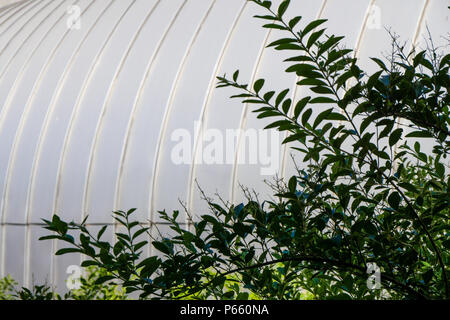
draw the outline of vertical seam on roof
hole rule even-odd
[[[90,194],[93,164],[96,158],[96,154],[99,137],[102,128],[103,120],[109,105],[119,77],[125,64],[128,60],[130,54],[145,25],[147,24],[150,18],[160,3],[161,0],[156,0],[149,12],[139,26],[120,61],[119,65],[114,75],[107,92],[106,98],[102,107],[100,116],[98,120],[93,142],[91,148],[89,155],[88,166],[82,204],[83,205],[82,218],[83,219],[87,213],[90,200]]]
[[[15,16],[17,12],[18,12],[29,6],[32,3],[37,1],[31,1],[24,4],[22,3],[19,5],[18,5],[15,7],[10,8],[10,11],[14,11],[11,15],[6,18],[5,19],[5,20],[0,23],[0,27],[1,26],[9,20],[14,17],[17,19],[14,21],[18,21],[21,17],[32,9],[31,7],[27,12],[23,13],[18,17]],[[0,32],[0,35],[7,31],[8,30],[5,30]],[[11,26],[11,25],[7,28],[9,29]],[[15,11],[13,10],[16,9]],[[8,12],[9,14],[9,11]]]
[[[22,42],[19,46],[6,64],[5,63],[6,66],[0,74],[0,79],[4,78],[3,77],[8,71],[11,66],[11,62],[15,59],[17,54],[21,51],[23,47],[34,34],[37,30],[38,31],[42,24],[40,23],[34,30],[30,32],[26,38]],[[28,56],[27,61],[23,64],[26,65],[29,61],[30,57],[33,56],[34,52],[35,51],[40,47],[42,40],[42,39],[46,38],[48,34],[54,26],[55,25],[52,25],[49,30],[46,31],[44,35],[33,50],[31,54]],[[45,21],[47,19],[57,10],[58,10],[62,3],[61,3],[51,10],[41,21]],[[25,67],[23,65],[19,73],[20,75],[23,71]],[[13,90],[17,80],[15,80],[13,86],[11,90]],[[63,15],[60,19],[64,18],[64,16]],[[10,93],[8,93],[9,97]],[[18,78],[17,76],[16,79]],[[0,113],[1,115],[1,110]]]
[[[52,99],[42,128],[40,133],[38,145],[33,162],[33,172],[32,176],[30,180],[29,189],[30,197],[27,208],[28,211],[32,210],[34,201],[34,196],[30,195],[35,193],[33,191],[35,188],[35,179],[37,171],[38,164],[41,158],[42,150],[42,146],[45,139],[44,137],[47,135],[48,126],[51,119],[50,115],[55,111],[56,104],[58,99],[67,79],[66,79],[70,70],[73,66],[74,61],[79,54],[82,46],[87,39],[95,25],[105,12],[112,6],[113,0],[111,0],[110,4],[106,6],[102,13],[98,17],[96,22],[91,26],[89,31],[88,31],[83,39],[78,46],[75,54],[71,58],[70,67],[68,64],[66,67],[64,73],[58,83],[58,88],[57,92],[52,95]]]
[[[12,171],[13,161],[16,156],[16,149],[18,136],[20,136],[24,126],[23,122],[26,117],[29,102],[33,100],[36,94],[36,88],[40,87],[43,77],[54,58],[57,51],[65,39],[68,33],[68,30],[61,38],[59,42],[47,59],[44,63],[34,84],[29,97],[22,113],[11,148],[11,153],[8,162],[6,173],[5,183],[3,194],[4,201],[2,204],[3,219],[6,221],[8,205],[7,201],[9,192],[10,183]],[[15,85],[18,79],[22,80],[25,74],[25,69],[26,69],[37,50],[42,45],[42,41],[40,41],[21,70],[20,75],[15,81]],[[65,14],[53,24],[42,39],[46,38],[47,36],[64,17]],[[46,19],[60,7],[65,2],[62,2],[54,8],[43,20]],[[30,228],[27,226],[25,234],[25,240],[28,240]],[[24,250],[27,254],[27,244],[24,242]],[[26,281],[25,273],[26,265],[24,268],[24,281]],[[30,257],[24,256],[25,261]],[[11,101],[4,107],[9,106]],[[16,86],[14,86],[14,94],[15,92]],[[92,5],[88,5],[87,9]]]
[[[11,13],[11,15],[6,18],[2,21],[0,22],[0,26],[2,25],[12,17],[16,12],[20,10],[22,6],[25,7],[31,2],[22,2],[24,1],[16,3],[15,3],[11,5],[4,9],[0,16],[0,19],[4,18],[6,16]]]
[[[48,6],[52,3],[51,2],[50,0],[49,2],[35,12],[11,37],[7,42],[0,52],[0,55],[2,55],[4,51],[8,48],[10,44],[15,38],[32,19],[36,16]],[[39,2],[36,2],[35,5],[34,5],[23,13],[12,23],[6,29],[1,32],[0,31],[0,36],[1,36],[5,33],[20,19],[39,4]]]
[[[194,34],[188,46],[182,59],[170,92],[169,97],[164,114],[163,121],[159,135],[158,140],[157,147],[154,160],[154,164],[152,172],[152,181],[150,193],[151,193],[149,206],[150,210],[150,221],[152,225],[154,222],[154,213],[156,185],[158,180],[159,174],[159,166],[160,158],[162,147],[162,140],[164,139],[172,109],[173,103],[177,90],[179,82],[184,71],[187,60],[194,45],[201,31],[203,26],[217,0],[213,0],[211,4],[203,17]]]
[[[30,181],[28,185],[28,189],[26,203],[26,223],[29,223],[31,218],[32,198],[31,194],[34,187],[35,176],[37,172],[36,170],[37,166],[37,159],[40,159],[40,155],[43,139],[42,141],[43,134],[47,127],[55,108],[56,103],[60,96],[61,92],[67,81],[68,73],[72,70],[75,60],[78,56],[81,48],[90,35],[97,23],[103,16],[111,6],[114,0],[111,0],[109,4],[103,9],[77,46],[76,49],[70,58],[69,63],[65,66],[64,71],[60,78],[53,94],[42,125],[36,146],[35,156],[33,158],[32,166],[31,170]],[[29,261],[30,250],[31,244],[26,243],[28,246],[26,251]],[[29,278],[29,263],[24,265],[28,268],[27,273]],[[25,281],[26,286],[30,284]],[[31,103],[26,105],[31,107]],[[24,278],[28,281],[30,279]]]
[[[41,25],[40,23],[38,27],[37,27],[31,32],[28,35],[22,42],[18,47],[7,63],[5,63],[5,67],[0,74],[0,79],[2,79],[8,71],[11,66],[11,62],[15,59],[17,54],[21,51],[23,47],[28,41],[35,33],[37,31],[38,31]],[[50,13],[41,20],[42,21],[46,20],[49,17],[61,6],[59,5],[52,9]],[[11,90],[14,90],[18,76],[17,76],[14,82],[13,86]],[[49,32],[51,30],[47,30],[43,38],[45,38]],[[18,74],[22,73],[24,69],[23,65]],[[39,42],[34,50],[36,50],[36,48],[40,47],[40,42]],[[0,110],[0,118],[1,118],[2,110]],[[9,91],[8,94],[8,99],[10,95],[11,95]],[[7,104],[8,100],[6,100],[5,104]],[[0,120],[0,126],[1,124],[1,119]],[[27,24],[30,22],[28,20]],[[27,60],[26,64],[29,61]]]
[[[131,113],[129,122],[126,130],[125,139],[122,150],[120,160],[119,171],[118,178],[116,182],[115,199],[114,201],[115,205],[115,209],[119,209],[120,205],[120,193],[122,188],[124,169],[124,165],[126,160],[128,149],[129,144],[131,137],[131,132],[134,125],[135,116],[138,109],[141,104],[142,93],[145,86],[148,80],[152,69],[162,47],[162,46],[179,15],[187,2],[188,1],[184,0],[181,4],[172,18],[169,24],[164,31],[161,38],[158,43],[149,61],[144,77],[143,77],[135,99]]]
[[[32,31],[27,36],[18,47],[7,63],[5,63],[5,67],[3,69],[0,74],[0,80],[1,80],[9,69],[11,65],[11,60],[12,62],[17,54],[28,41],[31,37],[39,28],[39,26]],[[34,15],[28,20],[26,22],[13,36],[8,43],[12,41],[23,29],[23,28],[43,10],[48,6],[49,6],[51,2],[42,8]],[[56,6],[43,20],[49,17],[59,6]],[[6,49],[6,45],[0,53],[0,55],[3,54]],[[1,119],[2,110],[0,110],[0,117]],[[36,45],[39,47],[40,44]],[[21,71],[24,68],[22,67]]]
[[[236,148],[235,153],[231,179],[230,202],[234,204],[235,198],[235,186],[237,178],[238,164],[240,147],[243,134],[242,132],[244,127],[246,123],[247,115],[249,107],[248,103],[244,105],[239,126],[237,142],[235,145]],[[266,34],[256,60],[251,76],[248,86],[251,88],[255,80],[261,64],[262,58],[264,54],[268,40],[272,32],[272,29],[269,29]]]
[[[31,250],[30,252],[31,244],[31,228],[29,225],[27,228],[25,243],[25,258],[28,263],[25,263],[24,272],[24,284],[28,286],[29,284],[31,256]],[[23,124],[22,126],[23,121],[26,121],[29,109],[31,106],[37,91],[37,87],[33,87],[32,97],[30,96],[25,106],[24,113],[21,118],[20,127],[21,134],[22,136]],[[29,200],[31,189],[30,190],[31,185],[30,184],[27,191],[26,206],[25,210],[26,220],[27,225],[30,219],[29,204]],[[65,16],[65,12],[50,28],[49,31],[53,30],[61,21]],[[46,72],[41,71],[37,81],[39,84],[39,88]],[[58,49],[60,45],[66,37],[69,32],[66,32],[61,39],[61,42],[57,45]],[[30,179],[33,179],[33,171],[34,163],[33,161],[32,166],[30,173],[31,174]],[[52,272],[53,266],[53,259],[51,258],[50,274]],[[48,36],[49,32],[44,36],[39,43],[42,43],[42,40]],[[45,66],[45,70],[47,70],[51,63],[50,62]],[[39,45],[30,57],[29,62],[37,49],[40,45]],[[16,140],[18,137],[16,134],[14,145],[14,149],[15,150]],[[80,1],[76,0],[71,4],[74,5]],[[56,52],[56,51],[52,54],[52,60]],[[58,5],[57,8],[51,12],[53,13],[59,7]],[[47,19],[50,14],[45,18],[43,20]],[[61,5],[65,2],[62,0]],[[91,6],[89,5],[86,10]],[[14,157],[15,157],[15,151],[14,150]]]
[[[40,79],[47,69],[48,66],[52,57],[49,57],[44,63],[37,78],[38,79],[33,85],[19,121],[18,126],[13,139],[10,153],[6,169],[6,175],[4,183],[4,188],[2,198],[4,200],[1,205],[1,210],[3,214],[3,220],[6,220],[7,202],[7,197],[9,190],[9,183],[11,172],[11,166],[14,166],[13,161],[15,157],[17,140],[24,126],[23,122],[29,101],[34,99],[35,90]],[[17,88],[25,76],[26,70],[35,54],[42,44],[42,40],[45,39],[50,32],[55,26],[64,16],[64,14],[60,19],[47,30],[30,55],[20,70],[9,93],[3,108],[4,113],[0,112],[0,116],[5,115],[0,118],[0,130],[6,120],[7,113],[11,107],[14,98],[17,92]],[[60,4],[51,11],[44,19],[46,19],[62,5]],[[36,28],[32,34],[37,30]]]
[[[151,71],[161,48],[168,34],[172,28],[179,15],[186,4],[188,0],[184,0],[178,9],[176,13],[168,26],[165,31],[161,39],[158,44],[147,70],[137,94],[134,106],[131,114],[129,126],[126,132],[126,138],[124,146],[122,151],[119,170],[118,180],[116,184],[115,204],[116,208],[119,206],[120,191],[122,187],[122,176],[124,172],[124,164],[129,143],[132,128],[134,124],[134,120],[135,114],[140,104],[140,100],[142,97],[142,92],[146,83],[147,83]],[[148,220],[151,221],[151,211],[148,207]],[[151,254],[151,245],[148,248],[148,253]],[[115,226],[116,230],[117,228],[116,224]],[[150,225],[151,228],[151,222]]]
[[[361,47],[362,43],[362,40],[366,31],[367,31],[367,25],[371,10],[375,5],[376,0],[370,0],[369,4],[366,10],[362,25],[360,29],[354,49],[353,54],[353,59],[357,59],[360,52]],[[344,122],[344,120],[339,120],[337,124],[342,125]],[[343,110],[339,110],[341,114],[345,116],[345,111]],[[344,86],[345,88],[350,80],[348,80]]]
[[[418,21],[415,29],[414,32],[411,44],[411,50],[415,50],[416,47],[418,43],[418,39],[421,33],[422,28],[425,17],[426,11],[429,5],[430,1],[431,0],[424,0],[424,4],[420,13]],[[404,124],[404,119],[400,117],[399,121],[396,126],[397,129]],[[398,143],[394,145],[393,150],[393,154],[396,155],[397,153],[398,147],[401,141],[398,142]],[[392,168],[397,169],[397,164],[399,160],[398,158],[396,162],[395,160]]]
[[[5,16],[7,16],[7,14],[12,12],[14,10],[12,9],[17,9],[18,5],[14,6],[15,5],[11,5],[6,8],[4,8],[0,7],[0,11],[2,8],[3,10],[0,14],[0,19],[1,19]],[[0,24],[0,26],[5,22],[3,21],[1,21]],[[8,18],[11,17],[10,15]]]
[[[136,2],[136,0],[132,0],[131,2],[120,17],[114,27],[106,38],[103,45],[96,56],[93,61],[93,67],[89,71],[78,96],[76,101],[70,118],[68,127],[65,136],[62,148],[58,165],[55,192],[54,198],[53,209],[55,214],[59,206],[59,198],[60,190],[62,179],[62,171],[64,170],[65,166],[66,155],[68,147],[69,142],[71,138],[74,124],[77,114],[78,110],[85,95],[86,91],[99,64],[100,58],[105,52],[105,50],[111,39],[114,34],[118,28],[123,19],[132,7]],[[57,282],[56,281],[56,267],[53,276],[53,283]],[[54,246],[56,249],[56,239],[54,242]],[[55,260],[55,256],[52,258]]]
[[[421,33],[422,27],[423,29],[423,25],[425,18],[426,12],[429,6],[430,2],[430,0],[424,0],[424,5],[421,12],[412,41],[412,45],[414,50],[418,43],[418,39]]]
[[[8,158],[7,166],[5,169],[6,171],[4,185],[5,183],[4,189],[2,193],[2,197],[0,200],[0,209],[1,221],[3,224],[6,220],[6,212],[7,200],[6,198],[7,184],[9,173],[10,158]],[[10,103],[9,98],[11,95],[11,91],[15,91],[16,86],[18,78],[22,79],[23,78],[25,66],[24,65],[20,72],[18,77],[14,81],[13,88],[9,91],[7,99],[4,106],[0,111],[0,132],[2,126],[3,120],[6,116],[6,110]],[[6,227],[4,224],[2,227],[3,228],[1,249],[0,256],[0,275],[4,275],[3,274],[5,270],[6,238]],[[25,23],[20,30],[34,18],[37,14],[37,13],[29,19]],[[50,2],[38,11],[39,12],[48,6]],[[31,35],[24,40],[25,43],[29,39]],[[39,47],[41,43],[38,44],[35,50]],[[33,34],[37,29],[36,29],[30,34]],[[12,144],[12,149],[14,146]],[[59,6],[55,7],[58,8]]]
[[[8,95],[2,110],[0,110],[0,128],[2,125],[2,114],[8,111],[8,107],[17,92],[17,88],[23,79],[25,72],[25,66],[28,66],[31,59],[34,55],[36,51],[41,45],[42,40],[46,38],[54,26],[53,24],[48,30],[44,32],[44,36],[41,39],[23,64],[14,80],[13,84],[8,93]],[[40,24],[39,27],[35,28],[27,37],[21,44],[6,64],[5,68],[0,76],[0,80],[9,71],[12,63],[16,57],[17,54],[21,51],[23,47],[31,38],[35,32],[39,30]],[[46,16],[41,20],[43,21],[52,15],[55,11],[59,9],[60,5],[58,5]],[[58,22],[64,17],[63,15]]]
[[[234,20],[228,33],[224,44],[221,50],[219,57],[217,61],[211,78],[208,87],[200,115],[200,121],[199,132],[193,135],[197,138],[194,144],[193,155],[191,166],[188,183],[187,206],[188,211],[192,210],[194,191],[193,193],[196,171],[196,160],[197,152],[199,144],[199,140],[202,139],[203,131],[207,124],[206,123],[210,104],[210,100],[212,95],[213,90],[213,86],[216,82],[216,78],[223,61],[225,55],[231,42],[232,37],[236,30],[238,24],[248,3],[249,2],[244,2]]]
[[[283,145],[282,146],[282,160],[279,177],[283,180],[285,178],[287,162],[288,155],[287,157],[289,147],[285,144]],[[299,76],[296,76],[292,95],[292,103],[294,104],[295,98],[296,100],[297,95],[301,90],[300,86],[297,85],[297,82],[299,82],[300,78]],[[316,17],[316,20],[320,19],[322,16],[326,6],[328,0],[324,0],[320,8]],[[294,113],[294,107],[293,109],[291,105],[290,115],[291,117]],[[287,139],[288,135],[286,132],[283,136]]]
[[[362,40],[367,29],[367,25],[369,17],[371,12],[371,8],[373,8],[375,4],[376,0],[370,0],[370,2],[366,11],[363,22],[355,45],[355,48],[353,57],[357,59],[362,44]]]

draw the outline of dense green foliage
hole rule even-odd
[[[380,70],[368,75],[358,65],[350,50],[341,48],[342,37],[327,34],[323,26],[326,20],[315,20],[298,29],[301,16],[286,20],[285,15],[290,1],[284,1],[275,11],[270,1],[250,1],[267,9],[267,15],[257,17],[267,22],[263,27],[285,31],[286,37],[269,44],[276,50],[289,50],[292,54],[287,71],[298,75],[298,85],[311,94],[295,102],[290,98],[288,89],[281,92],[263,91],[266,81],[260,78],[250,86],[239,82],[239,71],[230,78],[220,76],[218,87],[228,87],[239,91],[232,97],[242,99],[243,103],[258,105],[253,111],[261,118],[276,118],[267,128],[288,133],[284,143],[290,143],[295,151],[303,155],[297,174],[287,181],[277,180],[272,185],[276,200],[260,202],[253,193],[244,189],[248,202],[237,205],[231,205],[205,197],[211,212],[195,216],[187,212],[194,225],[188,230],[179,225],[178,211],[170,215],[163,211],[160,215],[170,226],[176,236],[153,239],[152,245],[161,254],[142,259],[142,249],[149,245],[147,240],[136,240],[145,235],[150,236],[149,230],[130,218],[135,210],[114,212],[114,219],[128,231],[117,235],[118,240],[114,245],[101,240],[106,226],[96,235],[90,233],[85,223],[65,222],[54,216],[52,221],[45,221],[52,234],[42,239],[58,239],[72,244],[71,248],[59,250],[56,254],[81,253],[88,257],[83,266],[97,266],[111,273],[97,282],[119,279],[128,292],[138,292],[141,298],[202,299],[210,298],[225,299],[424,299],[449,298],[449,250],[450,246],[448,153],[449,149],[449,77],[450,55],[440,55],[433,49],[406,54],[395,38],[391,59],[372,59]],[[380,269],[381,288],[368,286],[369,266],[374,263]],[[426,139],[426,143],[433,146],[433,151],[426,154],[417,138]],[[70,235],[75,229],[81,232],[79,242]]]
[[[8,277],[1,278],[0,281],[0,300],[13,300],[15,296],[14,293],[15,293],[14,289],[17,284],[17,282],[10,276],[6,276]]]
[[[23,287],[19,289],[17,287],[18,283],[10,276],[0,279],[0,300],[80,300],[124,300],[128,298],[125,292],[120,286],[112,282],[106,283],[99,281],[102,277],[110,275],[104,268],[89,267],[84,269],[84,273],[78,280],[80,281],[80,285],[79,289],[71,290],[62,296],[54,291],[55,290],[46,284],[40,285],[35,285],[30,289]]]

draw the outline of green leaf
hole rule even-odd
[[[282,107],[282,109],[285,114],[288,114],[289,111],[292,103],[292,100],[291,99],[287,99],[283,102]]]
[[[409,133],[405,136],[408,138],[432,138],[433,136],[430,132],[424,131],[416,131]]]
[[[348,49],[343,49],[341,50],[333,50],[329,53],[325,66],[327,66],[336,61],[338,61],[345,57],[354,50]]]
[[[107,276],[102,276],[95,281],[95,285],[100,285],[110,280],[115,279],[115,277],[111,275],[105,275]]]
[[[371,60],[375,62],[379,67],[383,69],[383,70],[388,72],[389,71],[385,64],[384,63],[384,62],[377,58],[371,58]]]
[[[144,233],[148,230],[150,229],[147,226],[146,228],[142,228],[135,232],[132,237],[132,240],[136,239],[138,236]]]
[[[334,108],[330,108],[320,113],[316,118],[313,125],[313,128],[315,128],[332,112]]]
[[[84,253],[84,251],[80,249],[76,248],[64,248],[59,250],[54,254],[57,255],[63,255],[69,253]]]
[[[311,99],[311,97],[309,96],[306,97],[297,102],[296,106],[294,110],[294,115],[295,119],[297,119],[306,105],[308,104]]]
[[[313,33],[312,34],[309,38],[307,42],[307,48],[311,48],[313,44],[315,44],[318,39],[322,36],[326,29],[322,29],[318,31]],[[320,48],[320,47],[318,44],[317,46]]]
[[[269,117],[280,116],[280,113],[276,111],[272,110],[268,111],[266,111],[261,113],[256,117],[259,119],[261,119]]]
[[[283,125],[291,124],[289,120],[280,120],[275,122],[274,122],[268,125],[264,128],[265,130],[274,128],[279,127]]]
[[[312,109],[310,108],[308,109],[303,113],[302,118],[302,124],[305,125],[308,121],[312,114]]]
[[[265,95],[264,93],[263,99],[266,101],[270,101],[270,99],[274,96],[275,92],[276,91],[271,91],[267,92]]]
[[[270,24],[266,24],[262,26],[265,28],[275,29],[282,30],[286,30],[286,27],[276,24],[272,23]]]
[[[395,145],[401,138],[403,131],[403,129],[401,128],[397,128],[399,129],[394,130],[389,137],[389,144],[391,147]]]
[[[367,221],[363,223],[363,228],[365,232],[371,235],[375,235],[379,232],[378,231],[375,225],[369,221]]]
[[[152,244],[154,247],[154,248],[163,253],[169,255],[173,252],[172,251],[165,243],[156,241],[153,241]]]
[[[281,44],[276,47],[275,46],[275,50],[279,50],[277,51],[284,50],[302,50],[302,47],[296,44],[290,43],[283,43],[285,44]]]
[[[399,196],[398,192],[394,191],[389,195],[388,200],[389,205],[395,210],[397,210],[399,206],[401,199],[400,194]]]
[[[421,65],[428,69],[432,71],[434,70],[433,64],[428,60],[427,59],[423,59],[420,61],[420,65]]]
[[[334,95],[334,93],[331,89],[326,86],[315,86],[317,87],[312,87],[311,90],[312,91],[319,94],[325,94]]]
[[[272,2],[270,1],[263,1],[259,3],[264,7],[268,9],[270,9],[270,8],[272,4]]]
[[[309,72],[317,70],[318,69],[314,66],[309,64],[296,64],[291,66],[286,69],[286,72],[290,73],[291,72],[296,72],[298,76],[299,75],[304,74],[307,72]]]
[[[311,58],[307,56],[303,55],[299,56],[297,56],[289,58],[284,60],[284,62],[313,62],[315,61]]]
[[[444,247],[448,250],[450,250],[450,239],[443,241],[442,243]]]
[[[290,20],[288,24],[291,29],[292,29],[299,23],[302,18],[301,16],[298,16]]]
[[[133,208],[129,210],[128,209],[127,216],[129,216],[134,213],[137,209],[135,208]]]
[[[340,113],[333,112],[329,114],[328,114],[326,118],[326,120],[330,120],[343,121],[347,121],[347,120],[346,116]]]
[[[349,70],[341,75],[337,78],[336,83],[338,84],[338,88],[344,86],[347,81],[354,76],[352,71]]]
[[[102,236],[107,228],[107,225],[103,226],[99,232],[98,231],[97,238],[98,240],[101,239]]]
[[[263,103],[262,101],[255,99],[250,99],[246,100],[243,100],[242,103],[253,104],[259,104]]]
[[[148,242],[146,241],[142,241],[133,246],[135,252],[138,252],[138,250],[145,246],[145,244],[146,246]]]
[[[286,0],[284,1],[283,1],[280,5],[278,9],[278,17],[281,18],[282,18],[282,17],[286,11],[290,3],[290,0]]]
[[[410,183],[406,182],[401,182],[397,184],[404,189],[405,189],[410,192],[415,193],[419,192],[418,191],[416,187]]]
[[[38,240],[48,240],[57,239],[61,239],[61,236],[55,235],[50,235],[48,236],[44,236],[39,238]]]
[[[149,277],[156,271],[161,264],[161,263],[160,259],[154,256],[146,259],[142,261],[142,262],[138,264],[137,268],[139,268],[143,267],[143,268],[140,272],[141,275],[148,278]]]
[[[442,178],[444,178],[445,172],[445,168],[443,164],[438,161],[436,161],[435,164],[435,171],[438,176]]]
[[[371,114],[371,115],[363,119],[360,126],[360,131],[361,135],[369,125],[373,123],[373,122],[378,116],[375,114]]]
[[[385,71],[381,70],[375,73],[371,76],[369,78],[367,82],[367,87],[372,88],[379,79],[381,75],[381,74]]]
[[[244,93],[243,94],[239,94],[231,96],[230,98],[246,98],[255,97],[252,94]]]
[[[311,79],[304,79],[298,82],[297,81],[297,85],[303,86],[301,85],[316,86],[327,86],[327,85],[324,81],[316,79],[315,79],[309,78]]]
[[[265,80],[264,79],[260,79],[255,82],[253,87],[255,92],[256,92],[257,95],[262,88],[265,82]]]
[[[278,94],[278,95],[275,102],[275,106],[277,106],[278,108],[278,106],[284,99],[289,92],[289,89],[286,89],[284,90]]]
[[[306,26],[301,32],[301,36],[303,37],[314,29],[316,28],[327,21],[327,19],[321,19],[313,21]]]
[[[312,104],[320,104],[335,103],[337,102],[333,99],[326,97],[316,97],[309,102]]]
[[[344,37],[336,37],[333,35],[329,37],[328,40],[319,46],[319,49],[316,56],[319,57],[324,53],[329,50],[335,47]]]
[[[277,17],[270,15],[255,15],[252,17],[256,18],[266,20],[278,21],[279,20],[278,17]]]
[[[91,260],[86,260],[81,263],[81,267],[82,267],[86,268],[84,267],[95,266],[99,266],[100,264],[99,262]]]
[[[237,82],[239,74],[239,70],[237,70],[233,75],[233,79],[236,83]]]
[[[302,132],[301,133],[290,135],[283,140],[282,144],[286,144],[290,142],[297,141],[298,141],[306,137],[306,134]]]
[[[278,45],[291,43],[296,41],[296,39],[294,38],[283,38],[272,42],[268,45],[266,46],[269,47],[278,46]]]
[[[297,182],[297,178],[294,176],[293,175],[290,179],[288,184],[289,190],[291,193],[295,193],[296,192]]]

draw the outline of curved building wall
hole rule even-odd
[[[197,214],[206,208],[196,188],[196,180],[207,194],[219,193],[223,198],[234,202],[242,199],[238,184],[255,188],[263,199],[271,195],[260,169],[268,164],[263,162],[238,164],[218,163],[179,164],[172,160],[178,132],[189,133],[195,159],[202,157],[202,135],[224,134],[228,130],[241,130],[237,137],[241,147],[232,152],[231,160],[239,159],[245,151],[246,132],[264,127],[266,122],[256,119],[249,106],[228,99],[231,90],[215,90],[216,76],[240,70],[242,80],[250,83],[258,78],[277,79],[266,84],[275,90],[290,88],[294,99],[306,94],[295,87],[295,77],[285,73],[282,61],[285,54],[263,48],[281,34],[261,28],[261,21],[251,17],[262,10],[243,0],[29,0],[17,2],[0,10],[0,276],[10,274],[25,285],[44,280],[63,288],[67,266],[81,263],[77,256],[55,257],[52,253],[62,244],[36,241],[47,232],[42,229],[41,218],[49,219],[54,212],[66,219],[79,221],[87,215],[94,229],[101,224],[113,224],[110,211],[138,207],[137,217],[144,223],[161,223],[156,211],[180,209],[179,199],[185,201],[188,209]],[[303,15],[303,22],[318,18],[328,18],[329,31],[346,37],[346,45],[354,49],[367,71],[375,69],[369,58],[390,50],[390,39],[384,27],[390,27],[411,45],[420,46],[427,24],[437,44],[446,44],[440,36],[448,32],[448,0],[294,0],[288,14]],[[287,147],[278,146],[283,137],[277,137],[277,147],[268,154],[280,157],[276,172],[282,177],[289,177],[294,171]],[[80,16],[79,25],[71,23],[77,12]],[[108,235],[112,240],[114,227]]]

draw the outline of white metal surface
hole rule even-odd
[[[69,264],[80,264],[78,256],[55,258],[56,243],[36,241],[44,232],[39,224],[42,218],[50,218],[53,213],[79,221],[89,213],[91,223],[112,223],[111,210],[138,207],[138,218],[144,222],[158,222],[157,210],[181,209],[177,199],[185,200],[191,212],[198,213],[206,209],[195,186],[196,179],[208,194],[219,193],[227,200],[240,201],[239,183],[256,188],[264,198],[270,194],[258,165],[222,165],[216,164],[176,165],[171,159],[172,148],[171,133],[182,127],[195,136],[194,121],[203,120],[200,133],[212,128],[216,130],[262,128],[266,122],[256,119],[250,108],[228,98],[230,90],[214,90],[217,75],[230,74],[239,67],[243,80],[250,82],[258,78],[277,79],[266,84],[274,89],[292,88],[291,95],[298,98],[306,94],[295,87],[295,78],[283,72],[282,54],[264,49],[264,45],[278,37],[279,33],[261,28],[261,22],[251,17],[263,11],[243,0],[28,0],[0,10],[0,276],[10,274],[25,285],[46,280],[60,288],[64,287],[65,271]],[[329,30],[335,34],[345,35],[347,46],[354,48],[364,67],[370,71],[374,68],[368,58],[389,51],[390,43],[385,27],[390,27],[404,39],[420,46],[427,24],[437,43],[443,43],[440,37],[448,32],[448,0],[294,0],[289,14],[302,15],[305,22],[317,18],[327,18]],[[72,5],[80,6],[81,29],[69,30],[67,8]],[[293,171],[288,148],[280,147],[278,152],[283,163],[278,173],[287,178]],[[200,156],[199,138],[193,142],[194,154]],[[245,136],[238,139],[243,144]]]

